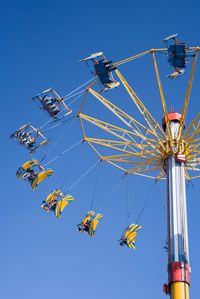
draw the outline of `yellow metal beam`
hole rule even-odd
[[[133,144],[133,142],[131,141],[121,141],[115,140],[105,139],[95,138],[89,137],[85,137],[84,140],[94,142],[98,144],[99,144],[103,143],[101,142],[116,146],[117,145],[128,146]]]
[[[97,138],[85,137],[84,140],[87,141],[100,145],[108,147],[113,147],[117,148],[117,146],[123,146],[123,148],[120,148],[118,147],[119,150],[125,150],[126,147],[130,148],[131,150],[135,149],[130,146],[136,147],[136,151],[138,155],[141,155],[141,153],[153,155],[152,156],[160,157],[160,155],[156,155],[155,153],[155,149],[156,147],[152,150],[147,149],[150,147],[148,145],[143,143],[144,144],[138,143],[129,142],[123,141],[125,142],[114,140],[103,139]],[[138,152],[138,150],[141,150],[141,152]],[[159,150],[159,147],[158,148]]]
[[[153,50],[154,52],[158,52],[162,53],[163,52],[167,52],[167,49],[165,48],[160,48],[162,49],[152,49],[139,53],[128,58],[122,60],[113,64],[116,66],[118,66],[126,63],[141,57],[151,53],[152,51]]]
[[[148,50],[143,52],[142,52],[138,54],[132,56],[128,58],[122,60],[113,64],[116,66],[118,66],[126,63],[138,58],[146,55],[150,53],[150,50]]]
[[[126,169],[108,160],[106,162],[112,165],[121,170],[125,173],[126,171]]]
[[[81,104],[78,114],[78,116],[80,112],[81,113],[83,109],[85,102],[86,101],[89,88],[93,87],[98,81],[98,79],[94,81],[86,88],[83,98],[83,99],[81,103]]]
[[[157,171],[161,170],[161,167],[151,167],[153,168],[147,167],[146,169],[142,169],[139,167],[135,167],[133,168],[132,168],[126,171],[127,174],[134,173],[132,174],[141,173],[148,172]]]
[[[151,171],[150,168],[147,169],[147,167],[151,167],[149,166],[153,167],[153,166],[160,170],[161,169],[161,165],[158,163],[150,164],[152,163],[148,163],[142,164],[144,163],[138,163],[140,162],[137,163],[133,161],[128,159],[118,158],[108,158],[104,156],[102,156],[102,160],[105,161],[110,161],[114,162],[130,164],[129,166],[134,166],[138,168],[136,169],[141,169],[146,167],[146,170],[144,170],[148,172]]]
[[[188,135],[191,130],[192,129],[196,130],[195,125],[197,122],[198,120],[199,122],[200,116],[200,112],[199,112],[196,117],[192,120],[188,127],[185,131],[183,135],[183,139],[188,138]]]
[[[190,176],[191,179],[195,179],[200,178],[200,175],[196,176]]]
[[[188,161],[186,167],[188,165],[189,166],[193,163],[197,164],[195,165],[200,165],[200,158],[196,158],[189,160],[189,163]]]
[[[127,159],[123,158],[119,158],[115,157],[117,158],[112,157],[102,156],[102,160],[112,161],[113,162],[126,163],[131,165],[135,165],[135,168],[140,169],[144,169],[146,167],[145,171],[149,172],[150,171],[152,170],[149,168],[147,170],[147,167],[152,166],[150,167],[155,167],[160,170],[162,169],[162,166],[158,160],[157,163],[151,163],[151,161],[148,163],[146,159],[145,162],[142,162],[134,161]]]
[[[159,91],[168,134],[167,136],[160,126],[119,71],[115,71],[125,89],[141,114],[144,120],[144,125],[133,117],[109,101],[101,94],[91,88],[97,81],[93,82],[86,90],[79,114],[83,138],[92,148],[96,152],[100,159],[116,167],[124,172],[155,179],[161,179],[165,175],[164,170],[164,161],[167,155],[173,151],[174,144],[178,144],[177,148],[181,147],[182,151],[186,156],[187,161],[185,165],[185,175],[188,180],[192,177],[187,172],[200,171],[200,112],[190,124],[183,135],[183,129],[186,117],[195,69],[199,47],[195,47],[196,51],[192,66],[191,72],[183,107],[178,136],[175,141],[172,135],[168,113],[155,55],[155,52],[167,52],[167,48],[161,49],[152,49],[127,58],[114,64],[115,65],[121,65],[128,62],[148,54],[152,53],[153,62]],[[119,119],[124,124],[123,127],[127,126],[127,129],[113,125],[104,121],[91,117],[82,113],[87,96],[89,93],[93,96]],[[102,138],[97,138],[87,137],[87,127],[85,121],[105,131],[101,133]],[[177,294],[182,292],[182,286],[174,284],[173,289],[174,295],[173,299],[178,299]],[[103,156],[100,152],[100,146],[107,148],[104,152],[114,154],[109,156]],[[106,133],[116,137],[113,139],[108,139]],[[159,171],[158,175],[154,177],[154,171]],[[193,177],[195,178],[200,177],[200,175]],[[168,152],[168,146],[171,151]],[[147,172],[151,175],[146,174]]]
[[[200,138],[196,138],[196,139],[191,140],[190,145],[194,145],[198,142],[199,143],[200,142]]]
[[[200,171],[200,168],[193,167],[187,166],[186,165],[186,169],[189,170],[196,171]]]
[[[80,118],[85,120],[100,128],[109,133],[121,139],[122,140],[129,142],[130,140],[126,138],[124,134],[128,134],[129,137],[129,139],[132,134],[133,136],[137,135],[132,132],[128,131],[116,126],[110,124],[81,113],[79,116]],[[153,149],[160,154],[161,152],[160,148],[156,145],[155,145],[151,142],[148,141],[146,137],[144,137],[147,144]],[[136,143],[136,140],[131,140],[135,143]],[[141,138],[140,134],[139,136],[136,136]],[[119,134],[121,131],[122,135]]]
[[[134,137],[138,136],[137,134],[130,132],[132,131],[125,130],[121,128],[105,122],[92,117],[81,113],[82,114],[79,114],[80,119],[84,120],[91,123],[96,126],[97,126],[102,129],[125,141],[129,142],[130,140],[124,137],[124,134],[126,134],[133,135]],[[135,142],[136,140],[131,138],[132,142]],[[123,134],[123,135],[118,134],[121,133]]]
[[[116,150],[130,155],[137,158],[149,159],[151,156],[157,158],[159,158],[159,156],[156,156],[154,152],[155,151],[149,151],[133,152],[129,151],[125,149],[122,149],[118,147],[102,142],[100,143],[89,138],[84,138],[88,143],[93,144],[101,145],[101,146]]]
[[[200,124],[199,122],[192,134],[188,135],[185,139],[185,141],[189,144],[193,141],[194,137],[200,133]]]
[[[97,154],[99,156],[100,160],[102,160],[103,162],[103,160],[115,167],[121,170],[125,173],[127,173],[128,170],[124,168],[109,160],[103,159],[104,158],[96,149],[89,141],[88,143]],[[156,176],[148,175],[143,173],[135,172],[136,173],[132,172],[131,173],[136,175],[139,176],[145,177],[151,179],[156,179]]]
[[[146,132],[157,138],[157,139],[162,147],[163,146],[162,142],[162,138],[155,132],[154,127],[152,131],[148,128],[147,128],[138,121],[125,112],[109,101],[104,97],[95,91],[91,89],[87,90],[97,99],[114,114],[124,123],[130,128],[137,134],[139,133],[143,135],[144,136],[141,130],[143,129]],[[159,126],[157,122],[155,120],[155,126]],[[164,133],[162,131],[162,133],[164,137]]]
[[[145,165],[150,164],[155,165],[161,164],[160,161],[159,157],[146,157],[134,156],[135,159],[138,159],[136,160],[132,160],[134,159],[129,160],[128,158],[132,158],[132,154],[124,153],[126,154],[117,154],[108,156],[102,155],[102,157],[106,160],[111,160],[115,159],[117,160],[119,159],[124,160],[131,161],[132,164],[141,165]]]
[[[189,80],[188,85],[184,102],[184,105],[182,111],[182,116],[180,120],[180,124],[179,129],[177,136],[178,143],[179,141],[180,143],[180,138],[182,134],[184,128],[186,117],[187,112],[188,108],[189,101],[192,87],[193,80],[195,72],[195,68],[197,60],[198,55],[198,51],[197,49],[193,60],[192,69],[191,71]]]
[[[172,148],[172,134],[171,130],[170,125],[168,114],[168,113],[165,100],[164,94],[161,82],[159,73],[155,56],[154,52],[152,50],[152,55],[156,77],[161,100],[163,110],[166,123],[166,126],[168,134],[170,139],[171,146]]]
[[[115,146],[110,145],[102,142],[101,144],[94,141],[90,140],[90,138],[86,139],[85,139],[88,143],[93,144],[97,144],[102,146],[105,147],[118,151],[129,154],[135,157],[139,157],[141,156],[139,152],[133,152],[123,149],[119,148]],[[143,155],[144,158],[147,158],[145,157],[147,156]]]
[[[119,71],[120,70],[116,70],[115,72],[122,83],[124,87],[130,96],[132,100],[143,117],[150,129],[156,136],[157,139],[159,143],[162,143],[162,140],[165,139],[165,135],[163,131],[156,120],[153,117],[149,111],[142,102],[131,87],[130,86],[123,76]],[[156,131],[157,129],[159,132],[159,133]]]
[[[83,137],[83,139],[86,137],[83,123],[82,119],[80,118],[81,129]]]

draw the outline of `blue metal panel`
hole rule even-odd
[[[185,68],[185,61],[186,55],[185,44],[178,44],[176,45],[170,45],[168,49],[168,61],[172,67],[173,66],[175,69],[176,67],[181,68]]]
[[[111,83],[114,81],[111,78],[111,74],[107,69],[105,65],[105,62],[102,61],[100,62],[99,63],[94,65],[96,73],[99,78],[100,82],[103,84],[107,83]]]

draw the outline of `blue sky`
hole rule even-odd
[[[166,2],[156,1],[100,1],[35,1],[7,1],[2,4],[0,13],[1,65],[0,71],[3,111],[1,119],[1,129],[2,209],[0,221],[1,225],[1,293],[3,299],[62,298],[118,298],[132,296],[141,299],[152,297],[156,299],[166,296],[162,292],[162,284],[167,282],[167,255],[163,248],[166,238],[166,225],[165,192],[165,183],[160,184],[162,197],[157,186],[153,190],[141,219],[142,229],[138,235],[137,250],[133,251],[120,247],[117,241],[126,225],[126,183],[118,169],[102,163],[94,201],[94,209],[98,212],[102,212],[104,216],[93,239],[76,231],[76,227],[85,213],[89,210],[95,183],[97,167],[71,190],[76,199],[64,212],[59,221],[53,215],[44,213],[40,206],[42,201],[50,191],[59,186],[68,172],[64,187],[65,191],[91,166],[97,161],[97,157],[86,143],[49,165],[55,170],[55,175],[32,192],[28,183],[16,180],[15,173],[18,167],[28,159],[27,152],[13,141],[9,139],[9,135],[23,124],[30,122],[38,128],[49,119],[29,99],[44,88],[53,87],[63,96],[92,77],[86,65],[77,62],[82,58],[96,51],[103,51],[108,58],[117,61],[148,49],[162,46],[159,41],[169,34],[178,32],[181,39],[192,45],[200,45],[199,26],[199,11],[200,5],[198,1],[170,1]],[[151,76],[153,70],[150,61],[146,58],[119,68],[136,89],[157,120],[161,122],[162,114],[158,92]],[[191,281],[191,297],[197,297],[199,278],[199,224],[200,198],[190,186],[187,193],[188,204],[189,232],[192,274]],[[170,71],[165,57],[161,57],[159,61],[161,76],[166,93],[168,106],[180,111],[182,106],[189,69],[185,76],[172,82],[165,78]],[[153,181],[133,176],[128,177],[130,192],[130,221],[135,222],[153,184]],[[81,139],[80,125],[77,118],[45,162],[72,145]],[[198,65],[186,125],[199,112],[199,77],[200,73]],[[48,133],[54,143],[66,130],[64,125]],[[117,90],[106,94],[111,100],[114,95],[117,104],[124,106],[126,102],[121,103]],[[195,188],[199,193],[199,181],[194,181]],[[76,102],[74,109],[78,109],[80,102]],[[127,109],[134,109],[127,101]],[[119,188],[111,192],[117,183]],[[39,156],[48,150],[48,146]]]

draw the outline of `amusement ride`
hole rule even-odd
[[[40,183],[53,175],[55,171],[44,168],[53,161],[76,147],[82,142],[86,142],[97,154],[98,160],[74,185],[86,175],[100,162],[105,162],[119,169],[125,178],[130,174],[152,179],[155,183],[166,179],[167,191],[167,226],[168,282],[162,286],[164,291],[172,299],[189,299],[190,277],[190,270],[187,215],[186,192],[186,182],[190,182],[194,179],[200,178],[200,111],[186,128],[186,119],[197,59],[200,47],[194,46],[190,47],[184,42],[180,41],[177,33],[163,39],[163,48],[153,48],[117,62],[109,61],[101,51],[81,60],[92,70],[93,78],[80,86],[65,96],[60,96],[52,87],[36,95],[31,99],[48,115],[49,119],[41,128],[35,128],[31,123],[25,124],[9,136],[14,139],[28,151],[30,159],[19,167],[16,174],[18,178],[29,182],[33,191]],[[123,65],[141,59],[145,56],[151,56],[159,93],[163,116],[161,126],[136,93],[119,69]],[[43,162],[47,155],[40,160],[31,158],[42,148],[48,147],[50,138],[46,137],[45,133],[73,118],[79,119],[83,139],[69,148],[43,166]],[[171,68],[171,73],[166,76],[166,80],[180,80],[187,70],[189,79],[181,113],[174,111],[169,112],[167,106],[157,61],[159,55],[164,56]],[[50,192],[40,206],[47,212],[51,212],[59,219],[65,207],[75,199],[72,194],[67,193],[59,188]],[[93,237],[103,214],[97,213],[91,209],[86,214],[77,226],[78,231]],[[125,229],[119,241],[119,245],[134,249],[137,235],[142,226],[137,222],[129,224]],[[112,90],[122,88],[136,108],[136,113],[126,111],[107,98],[112,96]],[[78,99],[82,99],[78,113],[74,111],[73,105]],[[96,111],[89,106],[96,102],[100,108]],[[104,107],[106,114],[98,113]],[[104,118],[105,114],[109,119],[108,122]],[[138,120],[138,114],[142,120]],[[191,67],[187,66],[191,62]],[[96,116],[101,115],[98,119]]]

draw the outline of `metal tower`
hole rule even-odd
[[[171,155],[167,158],[166,163],[167,185],[167,205],[168,241],[168,284],[164,284],[164,290],[166,294],[170,294],[171,298],[182,299],[188,299],[189,297],[190,274],[189,255],[188,239],[187,216],[186,198],[185,177],[185,169],[184,165],[186,162],[186,157],[182,154],[177,154],[175,155]],[[179,130],[181,115],[177,113],[168,114],[170,121],[170,127],[173,139],[175,140]]]
[[[181,114],[175,112],[169,113],[167,107],[161,82],[157,64],[156,55],[160,53],[167,53],[168,48],[156,49],[151,49],[128,58],[114,64],[115,68],[123,64],[150,54],[152,58],[164,116],[163,119],[163,129],[158,123],[136,93],[131,87],[122,74],[116,68],[115,73],[140,114],[143,121],[138,121],[128,113],[121,109],[92,88],[88,86],[79,114],[83,136],[83,140],[87,142],[97,154],[100,160],[104,161],[120,169],[126,174],[133,174],[152,178],[157,181],[165,178],[167,182],[167,202],[168,212],[167,221],[168,225],[167,229],[168,233],[168,283],[164,285],[164,291],[169,294],[171,299],[189,299],[190,273],[188,239],[186,198],[185,181],[200,177],[200,175],[194,173],[200,171],[200,112],[184,131],[187,112],[198,53],[200,49],[199,47],[191,47],[187,49],[189,53],[192,53],[193,61],[187,89]],[[102,105],[117,119],[118,124],[114,124],[103,119],[98,119],[83,112],[88,108],[84,106],[89,96]],[[90,130],[93,126],[97,127],[99,134],[96,129]],[[97,134],[97,136],[91,136],[91,134]]]

